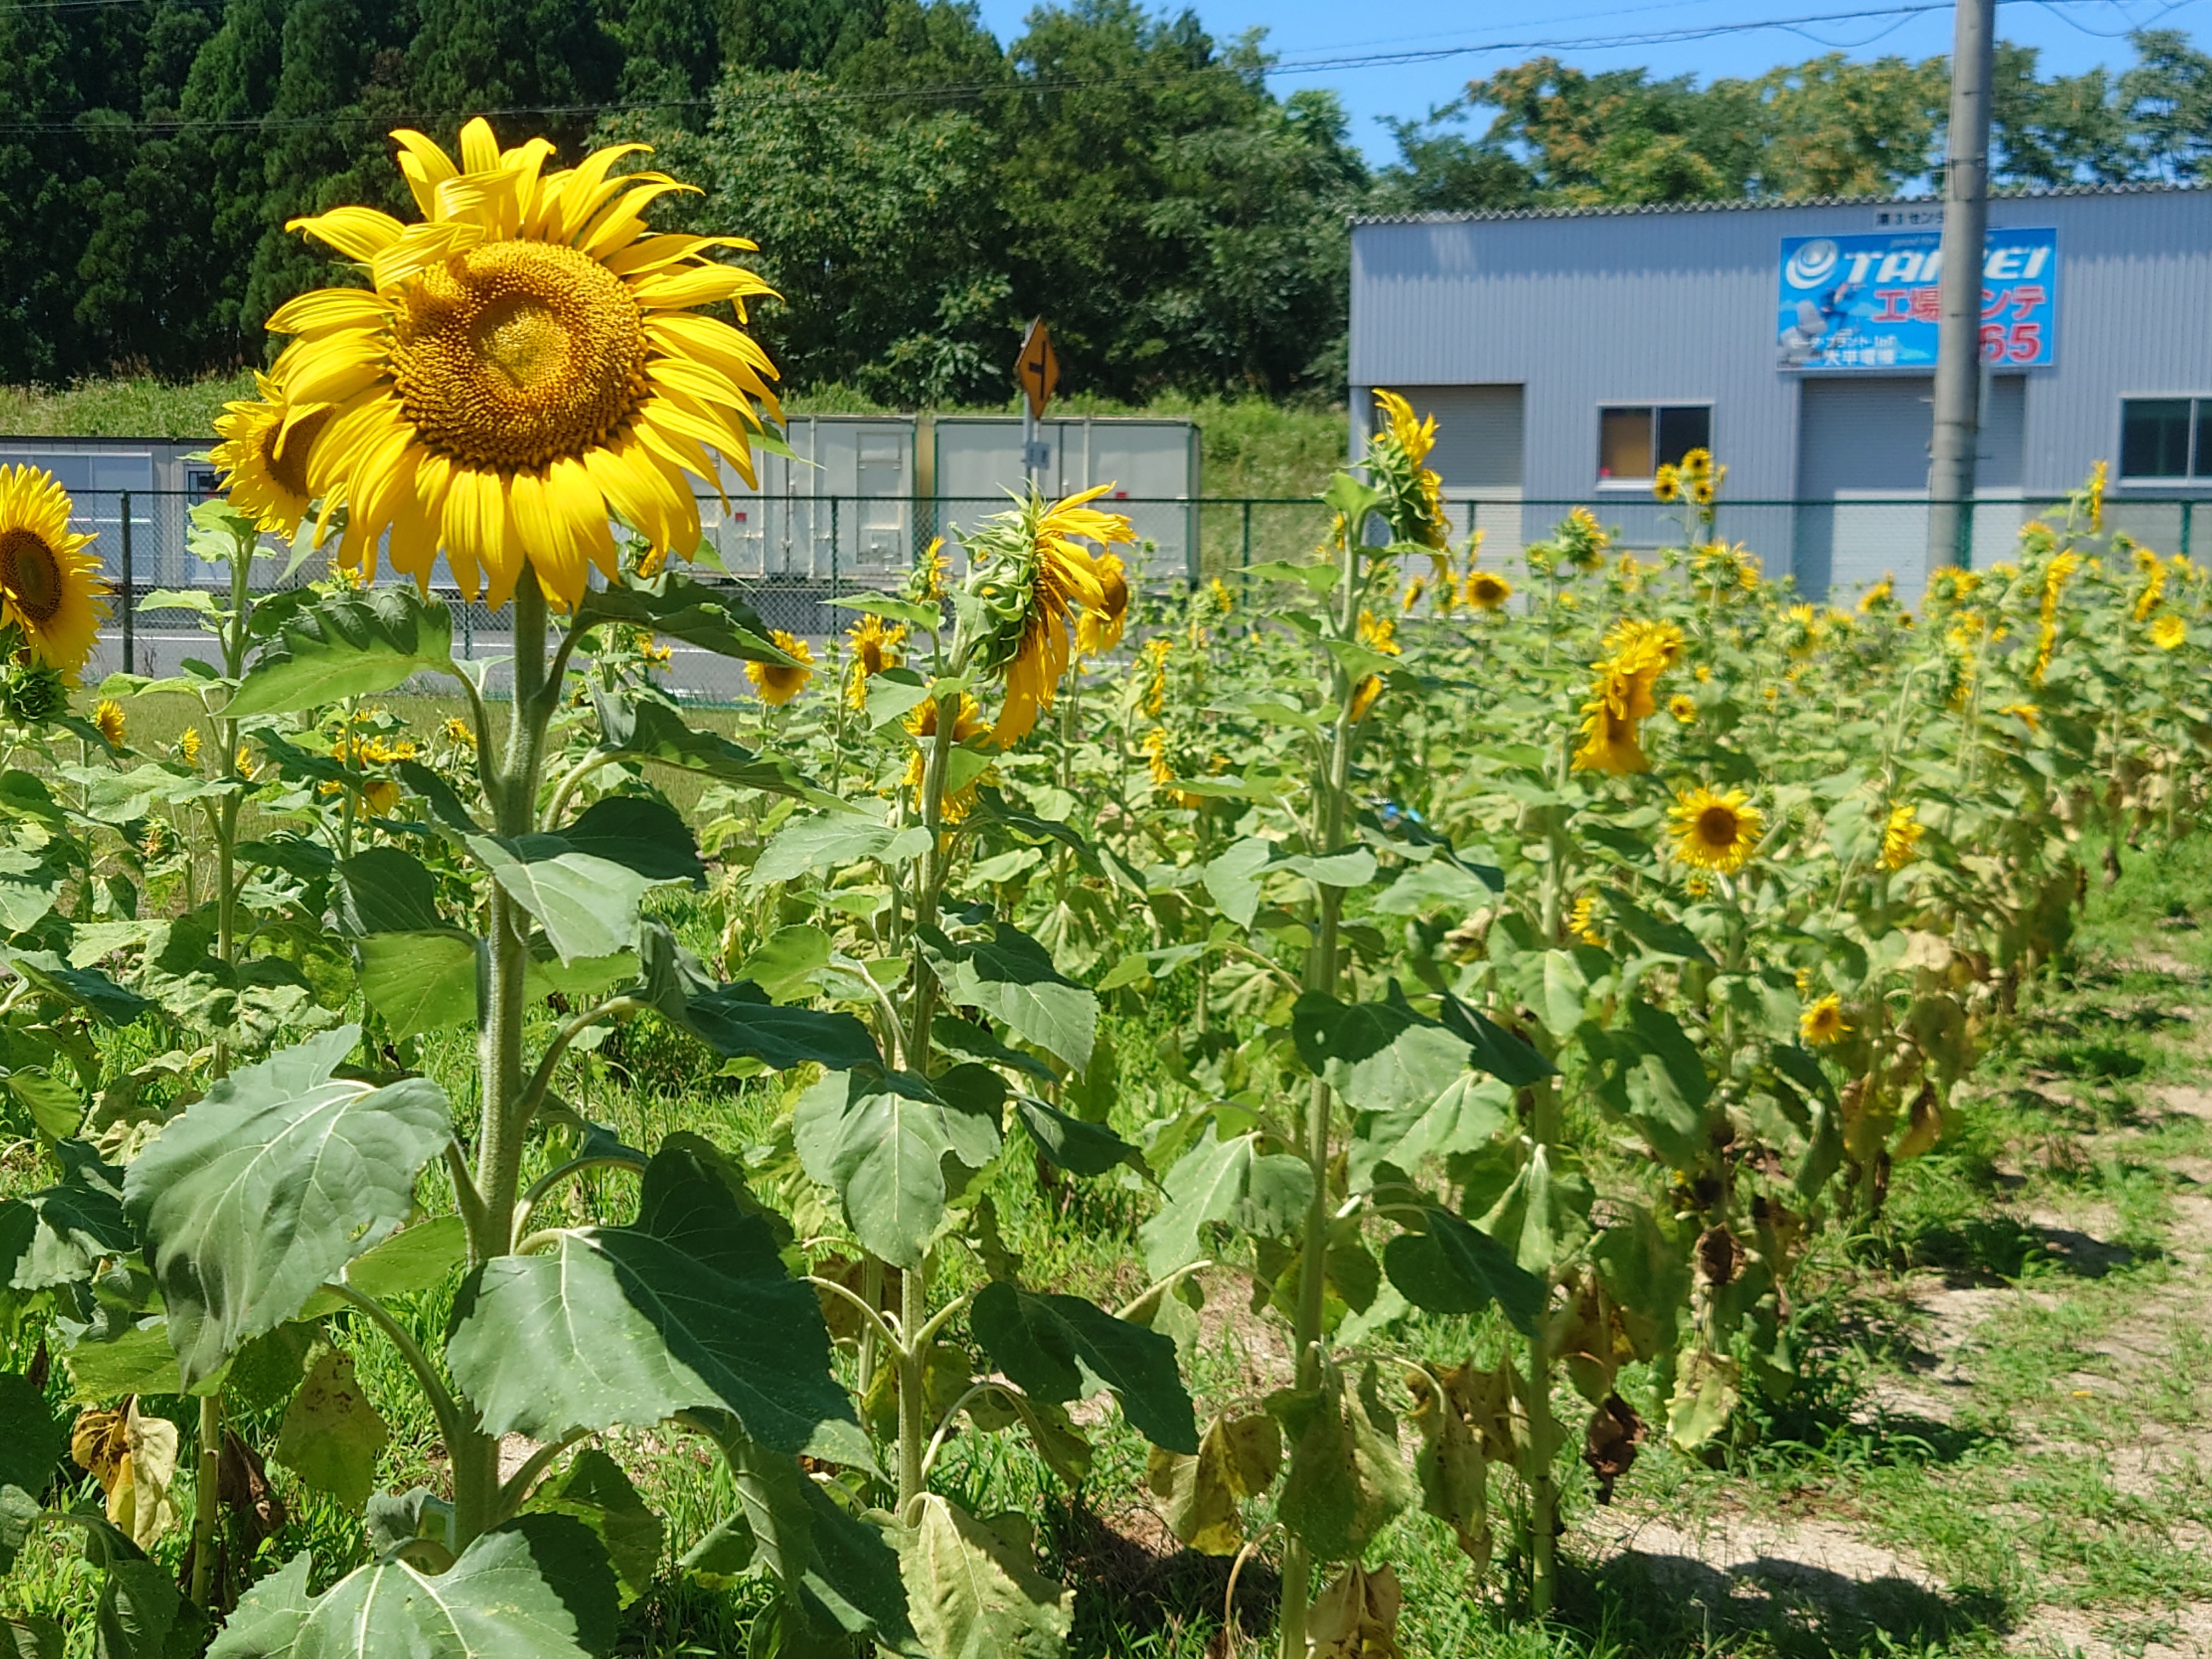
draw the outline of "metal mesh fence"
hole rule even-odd
[[[841,594],[898,588],[932,539],[941,536],[954,573],[964,570],[963,539],[988,517],[1011,506],[1006,497],[747,496],[701,499],[702,528],[726,577],[702,568],[702,580],[729,582],[769,624],[822,647],[854,614],[830,603]],[[176,672],[182,659],[211,654],[189,614],[143,605],[155,590],[222,587],[224,568],[201,563],[186,544],[187,513],[204,496],[180,492],[76,492],[74,528],[88,534],[120,602],[90,666],[94,676],[121,669],[156,676]],[[1790,575],[1805,592],[1850,592],[1893,573],[1911,595],[1926,563],[1928,501],[1893,496],[1812,501],[1723,501],[1714,532],[1759,554],[1770,576]],[[1142,588],[1159,592],[1264,561],[1309,559],[1321,549],[1330,526],[1327,510],[1310,498],[1115,499],[1098,505],[1128,515],[1139,540],[1122,553]],[[1684,509],[1623,491],[1553,501],[1498,495],[1447,501],[1455,541],[1480,530],[1483,564],[1510,576],[1519,573],[1522,550],[1580,506],[1589,509],[1624,550],[1648,552],[1682,543],[1695,521]],[[2106,523],[2161,552],[2191,552],[2196,503],[2189,499],[2107,497]],[[2063,504],[2061,498],[1985,500],[1969,504],[1968,562],[1983,566],[2009,555],[2023,524]],[[704,702],[727,702],[746,694],[742,665],[678,646],[667,678],[678,693]],[[509,616],[441,586],[453,612],[456,651],[465,657],[497,660],[511,653]],[[325,574],[317,556],[290,579],[303,583]],[[257,570],[257,585],[268,586],[282,562]]]

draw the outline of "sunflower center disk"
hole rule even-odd
[[[1698,820],[1698,832],[1701,839],[1712,847],[1722,848],[1732,847],[1738,834],[1738,820],[1734,811],[1722,805],[1705,808]]]
[[[33,624],[43,626],[58,613],[64,593],[58,558],[44,540],[31,531],[15,528],[0,532],[0,584],[19,610]]]
[[[643,398],[647,346],[637,307],[619,279],[577,250],[548,244],[503,241],[471,251],[424,273],[406,291],[392,362],[405,411],[423,441],[465,463],[507,470],[534,470],[560,458],[578,456],[614,434]]]
[[[307,474],[307,462],[315,440],[330,418],[331,410],[319,409],[297,421],[278,449],[278,434],[283,431],[281,423],[270,428],[265,439],[264,463],[272,482],[289,495],[305,501],[312,494]]]

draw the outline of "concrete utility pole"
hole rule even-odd
[[[1959,562],[1967,550],[1976,478],[1981,295],[1986,228],[1995,0],[1955,0],[1954,40],[1946,161],[1946,208],[1942,244],[1941,317],[1929,488],[1929,570]]]

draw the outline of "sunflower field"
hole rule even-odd
[[[1388,395],[1369,454],[1316,498],[1311,555],[1172,594],[1133,595],[1119,556],[1131,527],[1089,498],[1018,501],[815,641],[767,630],[732,586],[689,571],[713,464],[778,443],[775,366],[744,331],[746,242],[648,228],[668,179],[616,147],[567,170],[471,123],[455,156],[406,131],[397,155],[421,218],[343,207],[297,226],[350,268],[270,319],[284,349],[221,427],[228,497],[194,511],[193,548],[226,584],[144,602],[195,613],[208,646],[175,679],[76,686],[106,602],[52,480],[1,469],[0,877],[0,1632],[46,1656],[1030,1655],[1268,1650],[1294,1659],[1443,1651],[1399,1565],[1436,1546],[1455,1601],[1551,1618],[1575,1526],[1653,1447],[1692,1460],[1745,1446],[1806,1385],[1808,1271],[1848,1272],[1907,1166],[1943,1142],[1955,1088],[2069,945],[2090,885],[2192,830],[2204,801],[2206,572],[2106,530],[2100,478],[2023,533],[2015,561],[1836,609],[1802,599],[1712,531],[1723,470],[1699,453],[1664,480],[1680,544],[1630,551],[1581,510],[1509,562],[1450,541],[1419,414]],[[1130,1644],[1109,1630],[1047,1523],[1140,1508],[1220,1572],[1206,1619]],[[671,641],[742,661],[757,696],[731,720],[678,705],[653,678]],[[457,658],[433,577],[514,609],[516,653],[499,685]]]

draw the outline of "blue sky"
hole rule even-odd
[[[1579,67],[1592,70],[1643,65],[1661,75],[1747,76],[1837,48],[1856,58],[1895,54],[1916,58],[1948,52],[1953,21],[1948,8],[1905,17],[1884,16],[1613,47],[1519,46],[1422,62],[1295,72],[1296,60],[1408,52],[1488,41],[1539,42],[1687,30],[1714,25],[1887,9],[1912,0],[1637,0],[1604,9],[1594,0],[1498,0],[1493,8],[1473,8],[1462,0],[1402,0],[1370,10],[1335,0],[1192,0],[1208,29],[1224,39],[1260,27],[1285,68],[1273,82],[1279,93],[1314,84],[1335,89],[1352,118],[1353,137],[1378,162],[1395,154],[1380,117],[1417,116],[1456,95],[1468,79],[1547,51]],[[2195,34],[2212,33],[2212,0],[1999,0],[1999,36],[2041,48],[2045,74],[2130,61],[2124,34],[2137,27],[2179,27]],[[1004,42],[1018,36],[1031,0],[982,0],[983,20]]]

